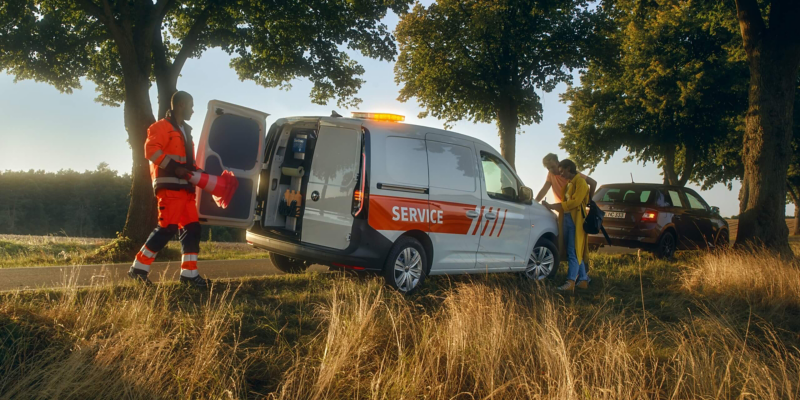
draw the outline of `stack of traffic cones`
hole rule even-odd
[[[210,193],[218,206],[224,209],[228,206],[238,186],[238,181],[231,171],[225,170],[221,175],[217,176],[197,171],[192,172],[188,179],[189,182],[200,188],[204,191]]]

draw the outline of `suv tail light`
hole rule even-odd
[[[658,212],[654,210],[648,210],[650,209],[646,210],[645,211],[642,215],[641,221],[644,222],[656,222],[658,217]]]
[[[362,149],[362,155],[361,166],[353,197],[353,204],[352,215],[355,217],[359,216],[363,210],[365,201],[367,196],[365,188],[366,180],[366,154]]]

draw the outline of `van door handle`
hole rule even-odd
[[[487,220],[492,220],[496,219],[497,215],[497,214],[493,212],[489,212],[484,215]]]
[[[468,211],[467,210],[466,215],[467,217],[473,219],[478,217],[479,215],[480,214],[476,211],[472,210]]]

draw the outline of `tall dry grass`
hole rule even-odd
[[[282,289],[255,279],[218,293],[202,294],[172,285],[149,288],[125,287],[78,290],[73,286],[61,292],[5,294],[0,302],[0,398],[118,399],[178,398],[381,399],[800,399],[800,350],[787,344],[786,333],[772,327],[768,318],[741,319],[742,301],[776,312],[797,312],[799,289],[795,265],[780,263],[764,254],[730,253],[693,256],[687,266],[641,263],[641,269],[676,268],[672,280],[676,297],[697,301],[691,317],[661,318],[658,311],[643,310],[639,300],[651,295],[638,279],[604,279],[623,288],[602,288],[595,282],[589,295],[561,296],[548,285],[494,276],[430,281],[438,289],[431,294],[409,298],[383,288],[380,279],[357,280],[335,275],[306,275],[314,289]],[[593,272],[601,283],[603,273],[634,274],[638,267],[611,268],[605,261]],[[239,332],[263,332],[265,328],[277,332],[274,341],[248,341]],[[303,299],[312,290],[316,307],[310,313]],[[764,266],[760,273],[747,274],[755,264]],[[295,329],[298,334],[283,336],[284,329]],[[630,258],[618,257],[618,263],[630,262]]]
[[[733,301],[742,300],[757,306],[772,308],[781,311],[790,308],[800,311],[800,263],[783,259],[779,255],[763,250],[757,252],[730,250],[730,251],[707,254],[700,257],[698,261],[690,265],[682,282],[684,288],[693,293],[704,296],[714,296],[719,300],[726,298]]]
[[[210,295],[204,300],[182,304],[176,300],[188,295],[176,286],[158,286],[150,289],[130,287],[84,291],[72,288],[43,297],[21,293],[5,297],[0,306],[0,317],[5,328],[0,381],[0,397],[7,399],[47,398],[58,399],[183,398],[242,398],[242,374],[247,362],[237,357],[236,327],[238,316],[232,311],[231,300],[234,294],[230,290]]]
[[[650,320],[648,330],[643,320],[608,305],[599,305],[591,315],[582,315],[545,286],[488,285],[480,283],[459,284],[445,293],[441,307],[428,308],[422,303],[414,304],[374,283],[367,286],[346,283],[337,288],[329,302],[320,309],[328,326],[316,339],[309,354],[298,356],[275,396],[281,399],[366,398],[375,399],[508,399],[513,398],[584,399],[649,399],[722,398],[797,399],[800,394],[800,351],[787,348],[773,334],[762,339],[749,338],[728,325],[723,317],[709,316],[667,326]]]

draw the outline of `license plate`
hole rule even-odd
[[[624,219],[625,217],[625,212],[607,212],[605,216],[605,217],[610,218]]]

